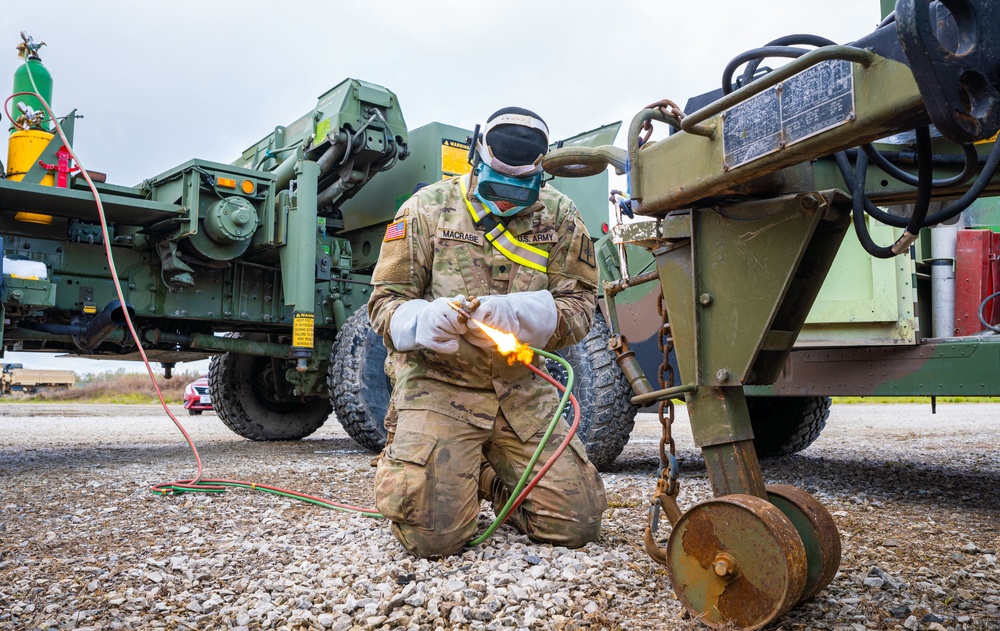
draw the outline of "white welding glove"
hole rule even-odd
[[[448,305],[449,301],[454,300],[462,301],[464,297],[460,296],[454,299],[443,297],[430,302],[418,299],[408,301],[396,309],[390,321],[390,333],[393,343],[397,350],[404,352],[425,348],[444,354],[454,354],[460,349],[458,339],[468,331],[467,327],[460,319],[460,314]]]
[[[472,318],[478,320],[491,327],[514,334],[520,342],[537,347],[544,347],[555,332],[558,320],[558,311],[554,299],[548,290],[535,291],[480,297],[480,306],[470,314]],[[476,346],[487,348],[496,344],[481,331],[475,323],[470,321],[466,338]]]

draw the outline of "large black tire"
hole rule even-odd
[[[830,412],[831,398],[822,396],[815,397],[747,397],[747,401],[754,438],[754,445],[758,457],[763,458],[790,455],[804,450],[816,440],[825,426]]]
[[[557,353],[571,365],[575,374],[573,393],[580,403],[581,419],[577,433],[586,448],[589,460],[600,470],[606,470],[622,452],[630,436],[639,407],[629,402],[633,392],[616,362],[614,353],[608,347],[609,329],[600,311],[595,314],[594,325],[583,341],[576,345],[562,349]],[[565,385],[567,376],[562,365],[555,361],[547,359],[546,366],[551,375]],[[572,410],[568,403],[564,414],[571,420]]]
[[[630,403],[631,390],[607,344],[609,329],[598,311],[595,323],[587,337],[578,345],[563,349],[558,353],[571,364],[575,374],[574,393],[581,406],[581,422],[577,433],[586,447],[589,459],[599,469],[604,470],[616,459],[628,441],[638,407]],[[393,386],[383,370],[387,353],[382,339],[372,329],[365,309],[360,309],[348,318],[335,343],[328,379],[333,405],[338,419],[348,434],[367,449],[377,453],[384,446],[386,435],[384,423]],[[547,360],[547,369],[565,385],[566,373],[558,362]]]
[[[209,369],[209,385],[217,415],[236,434],[252,440],[265,441],[297,440],[310,435],[322,426],[332,411],[328,401],[321,397],[297,398],[278,390],[275,386],[271,358],[230,353],[213,357]],[[284,384],[283,373],[278,377]],[[266,339],[263,335],[252,339]]]
[[[350,436],[363,447],[377,453],[384,447],[386,437],[385,420],[392,392],[392,384],[385,372],[385,361],[388,354],[381,337],[375,333],[371,326],[366,309],[361,308],[351,315],[339,332],[335,341],[329,366],[328,383],[331,400],[338,420]]]

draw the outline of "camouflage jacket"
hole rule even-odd
[[[458,176],[424,187],[400,207],[395,220],[405,222],[405,230],[397,226],[386,236],[373,277],[375,288],[368,305],[372,326],[394,353],[389,323],[394,312],[405,300],[418,299],[433,300],[440,297],[479,296],[548,289],[553,295],[559,314],[556,330],[544,350],[553,350],[580,342],[591,328],[596,302],[597,269],[591,238],[571,199],[549,186],[543,186],[537,203],[508,221],[507,230],[520,240],[548,252],[547,273],[511,261],[484,239],[484,227],[477,226],[463,199]],[[398,410],[417,409],[433,410],[488,429],[501,408],[518,436],[525,440],[550,422],[559,400],[558,391],[519,363],[509,365],[506,357],[492,349],[482,349],[461,338],[459,352],[448,356],[425,349],[397,354],[393,401]],[[536,355],[533,364],[544,369],[544,359]]]

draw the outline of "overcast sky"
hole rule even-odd
[[[704,0],[692,2],[621,0],[610,1],[404,2],[335,2],[180,0],[165,2],[51,1],[4,12],[0,34],[0,73],[8,85],[19,62],[15,50],[21,29],[46,44],[40,56],[54,78],[53,105],[57,116],[78,109],[75,147],[86,168],[107,173],[110,183],[132,185],[195,157],[228,163],[279,124],[288,124],[313,107],[318,96],[348,76],[380,84],[397,94],[409,129],[435,121],[471,128],[501,106],[515,105],[532,109],[545,119],[555,140],[614,121],[628,122],[644,105],[668,97],[683,106],[689,97],[718,88],[725,65],[734,55],[789,33],[813,33],[844,44],[873,30],[880,19],[879,0]],[[49,355],[8,353],[5,361],[19,361],[36,368],[69,368],[88,372],[127,368],[141,370],[139,363],[56,359]],[[207,361],[177,367],[205,371]],[[625,147],[624,130],[615,144]]]

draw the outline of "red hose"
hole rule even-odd
[[[118,299],[123,305],[127,303],[122,291],[112,253],[107,221],[101,197],[89,173],[84,167],[47,102],[38,92],[19,92],[12,95],[4,102],[4,111],[10,119],[12,117],[6,108],[12,98],[22,95],[30,95],[35,97],[53,122],[58,135],[72,158],[80,169],[80,173],[87,183],[94,198],[101,224],[101,228],[106,258]],[[158,385],[153,371],[132,320],[127,309],[123,311],[127,327],[141,357],[161,405],[166,413],[185,438],[195,458],[197,470],[195,478],[184,482],[197,483],[201,478],[203,468],[199,453],[187,431],[169,408]],[[34,87],[34,80],[29,70],[29,77]]]
[[[509,517],[523,502],[534,487],[540,482],[544,475],[554,464],[569,444],[578,429],[581,414],[580,407],[575,395],[570,394],[570,398],[574,411],[574,418],[564,439],[553,454],[519,495],[507,516],[501,524],[506,522]],[[553,385],[561,392],[565,392],[565,386],[530,363],[524,362],[527,367]]]

